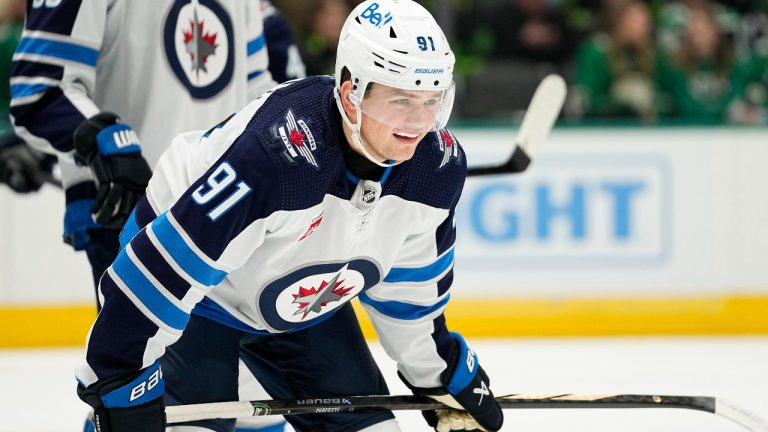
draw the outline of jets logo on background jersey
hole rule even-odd
[[[227,11],[215,0],[177,0],[173,4],[166,18],[164,29],[164,42],[166,55],[172,70],[181,83],[186,87],[192,97],[199,99],[207,99],[215,96],[228,85],[233,76],[234,64],[234,34],[231,19]]]
[[[345,262],[314,264],[293,270],[269,283],[264,289],[259,299],[259,308],[262,312],[266,325],[277,331],[283,331],[305,327],[308,322],[325,317],[365,290],[373,286],[380,281],[381,273],[378,266],[369,260],[360,258]]]
[[[294,162],[296,158],[300,157],[316,168],[320,168],[313,153],[316,149],[316,142],[312,133],[304,120],[300,119],[297,120],[293,112],[289,109],[286,115],[286,123],[277,127],[277,133],[285,148],[284,154],[289,161]]]
[[[458,155],[458,147],[454,135],[446,129],[442,129],[437,131],[439,149],[443,152],[443,158],[438,168],[441,169],[448,164],[451,158],[456,158]]]

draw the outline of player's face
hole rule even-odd
[[[418,91],[404,90],[373,83],[360,105],[362,113],[361,134],[364,144],[371,155],[379,161],[402,161],[410,159],[413,155],[418,144],[435,125],[437,116],[443,100],[443,92],[437,91]]]

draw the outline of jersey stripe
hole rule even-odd
[[[171,223],[168,218],[168,214],[166,211],[156,219],[151,225],[151,229],[160,243],[178,265],[191,277],[198,283],[205,286],[214,286],[218,284],[226,277],[227,273],[213,267],[208,264],[189,246],[181,235]]]
[[[189,319],[189,315],[180,309],[159,292],[156,286],[145,276],[127,253],[130,246],[119,254],[112,267],[115,274],[148,310],[165,324],[173,329],[182,330],[184,329]]]
[[[384,282],[392,283],[401,282],[427,282],[441,275],[453,265],[454,261],[454,250],[452,247],[448,252],[444,254],[433,263],[423,267],[409,268],[392,268],[384,278]]]
[[[131,243],[131,248],[137,259],[145,269],[144,273],[156,279],[155,286],[164,288],[168,294],[178,300],[188,304],[185,300],[190,290],[191,284],[181,276],[170,265],[158,250],[149,238],[146,230],[139,232]]]
[[[247,78],[249,81],[258,77],[262,75],[265,72],[262,70],[258,70],[260,71],[255,71],[248,74],[247,77]]]
[[[11,84],[11,98],[16,99],[29,96],[34,95],[45,92],[51,86],[44,84]]]
[[[428,316],[444,308],[450,298],[450,294],[448,294],[433,305],[428,306],[418,305],[395,301],[379,301],[373,299],[365,293],[358,295],[361,302],[373,308],[381,314],[394,318],[402,320],[417,320]]]
[[[256,38],[247,42],[247,55],[250,56],[255,54],[259,51],[265,47],[265,38],[263,33]]]
[[[57,41],[46,39],[27,37],[23,37],[20,41],[14,57],[24,58],[24,54],[29,54],[60,59],[95,67],[97,63],[97,59],[99,54],[99,50],[69,42]]]

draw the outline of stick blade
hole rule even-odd
[[[562,109],[567,94],[566,83],[560,75],[552,74],[544,78],[537,88],[533,96],[516,137],[516,149],[522,149],[530,160],[534,158],[538,149],[546,140]]]

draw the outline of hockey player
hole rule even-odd
[[[239,356],[274,398],[331,397],[387,393],[387,388],[366,346],[349,301],[358,296],[373,321],[386,352],[397,362],[400,376],[413,391],[444,401],[457,409],[424,413],[429,424],[439,430],[500,430],[503,418],[478,359],[459,334],[449,332],[443,315],[453,277],[454,211],[466,177],[465,154],[445,125],[452,107],[454,57],[439,26],[425,9],[411,0],[367,0],[354,9],[345,23],[339,43],[335,77],[312,77],[279,86],[210,130],[180,135],[160,159],[144,198],[138,204],[122,236],[131,239],[101,279],[100,290],[104,306],[90,332],[85,364],[78,369],[78,395],[94,408],[96,423],[102,431],[164,431],[164,405],[236,400]],[[296,431],[399,431],[391,412],[323,413],[288,418]],[[173,431],[231,431],[235,420],[216,419],[172,427]]]
[[[168,0],[146,1],[116,0],[28,0],[25,29],[14,56],[11,83],[11,114],[18,135],[32,146],[56,155],[60,162],[66,198],[64,239],[77,250],[86,250],[96,281],[117,254],[117,233],[143,191],[151,172],[151,168],[176,134],[223,119],[274,85],[268,71],[259,3],[246,0]]]
[[[13,59],[11,86],[11,112],[17,134],[34,147],[56,155],[60,164],[66,199],[63,238],[77,250],[86,250],[95,283],[118,253],[118,233],[144,190],[151,174],[151,168],[176,134],[226,118],[275,84],[268,72],[260,3],[248,0],[28,0],[25,28]]]

